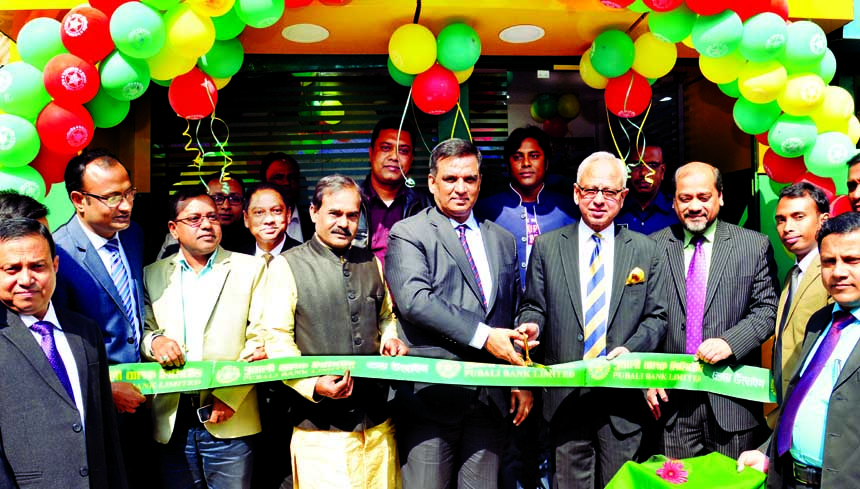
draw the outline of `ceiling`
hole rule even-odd
[[[466,22],[478,32],[482,41],[482,54],[486,56],[577,56],[587,49],[596,35],[609,28],[629,30],[634,37],[647,28],[644,15],[624,9],[620,10],[606,7],[597,0],[476,0],[467,3],[460,0],[423,0],[418,21],[436,34],[445,26],[456,21]],[[412,22],[417,2],[398,0],[353,0],[345,5],[335,6],[324,5],[318,0],[306,7],[288,8],[277,24],[265,29],[246,28],[240,38],[247,54],[386,54],[389,36],[400,26]],[[0,12],[0,30],[14,40],[21,27],[31,18],[40,17],[62,18],[68,8],[80,4],[80,0],[3,0]],[[853,0],[832,0],[825,2],[810,0],[789,0],[791,17],[814,19],[829,33],[853,18]],[[304,23],[320,25],[329,31],[330,36],[323,42],[304,44],[287,40],[280,34],[287,26]],[[498,33],[509,26],[531,23],[544,29],[545,37],[527,44],[510,44],[500,40]],[[696,57],[694,51],[679,44],[679,56]],[[12,10],[17,7],[21,9],[44,8],[44,10]]]

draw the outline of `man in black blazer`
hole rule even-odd
[[[0,335],[0,430],[0,454],[4,459],[0,465],[0,483],[2,487],[106,489],[126,487],[104,342],[98,325],[80,315],[52,305],[51,298],[55,287],[58,259],[52,238],[46,227],[33,219],[8,219],[0,222]]]
[[[719,170],[705,163],[693,162],[680,167],[675,174],[674,208],[681,222],[652,235],[661,248],[661,261],[666,270],[668,289],[667,307],[668,329],[660,351],[667,353],[689,353],[707,363],[760,365],[760,346],[774,333],[777,304],[777,279],[772,246],[766,236],[717,219],[722,200],[722,178]],[[653,415],[664,422],[663,453],[671,458],[687,458],[717,451],[735,459],[742,451],[757,446],[762,424],[762,404],[709,393],[677,390],[670,393],[661,389],[651,389],[646,396]]]
[[[579,167],[573,194],[582,216],[580,221],[538,237],[532,251],[527,274],[527,285],[519,317],[520,324],[540,330],[542,358],[549,365],[599,357],[610,359],[631,351],[653,351],[659,344],[666,329],[665,290],[656,243],[647,237],[612,224],[628,191],[625,186],[626,170],[624,163],[609,153],[597,152],[585,159]],[[639,458],[644,426],[648,421],[641,390],[628,389],[550,388],[543,391],[543,415],[550,425],[552,451],[553,488],[585,488],[604,487],[625,461]],[[595,278],[591,272],[593,263],[603,264]],[[592,321],[598,321],[599,327],[591,328]],[[600,287],[588,286],[591,280]]]
[[[473,144],[456,138],[439,144],[431,154],[429,184],[436,206],[396,223],[391,229],[385,263],[385,273],[400,322],[401,336],[414,356],[481,362],[496,362],[500,359],[518,365],[524,364],[511,341],[523,335],[512,329],[520,291],[515,240],[510,233],[490,221],[476,222],[472,212],[480,187],[480,152]],[[516,411],[513,422],[518,425],[527,415],[533,402],[529,391],[413,383],[401,383],[397,392],[396,425],[404,488],[443,489],[451,486],[496,489],[500,455],[507,430],[505,416]]]
[[[767,458],[762,451],[746,451],[739,457],[738,468],[748,465],[768,473],[768,487],[772,489],[793,488],[840,488],[856,487],[860,481],[860,429],[856,400],[860,392],[860,265],[860,213],[849,211],[823,223],[817,239],[820,249],[822,283],[837,303],[820,308],[809,320],[798,368],[791,378],[767,452]]]

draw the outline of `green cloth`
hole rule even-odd
[[[676,461],[683,464],[683,468],[687,473],[687,482],[679,483],[673,483],[663,479],[657,472],[670,459],[661,455],[657,455],[642,463],[626,462],[605,489],[651,489],[674,488],[693,489],[697,488],[744,489],[764,489],[766,484],[766,475],[749,467],[738,473],[736,468],[737,464],[735,460],[715,452],[707,455]]]

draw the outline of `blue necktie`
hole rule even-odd
[[[54,326],[51,322],[45,321],[38,321],[29,327],[41,336],[40,346],[61,383],[74,403],[75,399],[67,371],[56,346],[53,332]]]
[[[130,279],[122,261],[119,249],[119,241],[115,238],[111,238],[104,246],[111,252],[111,264],[110,275],[119,293],[122,303],[123,308],[130,323],[134,326],[135,322],[134,304],[132,293],[132,285]]]
[[[480,298],[485,311],[487,309],[488,303],[484,293],[484,291],[478,270],[475,263],[466,238],[466,229],[469,227],[465,224],[460,224],[457,228],[461,244],[463,247],[473,274],[476,280]]]
[[[606,355],[606,336],[608,308],[606,297],[605,272],[600,254],[602,237],[598,232],[592,235],[595,245],[589,263],[590,278],[586,286],[585,321],[585,338],[583,360]]]

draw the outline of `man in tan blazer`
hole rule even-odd
[[[777,402],[781,402],[799,360],[808,320],[812,314],[833,301],[821,281],[821,266],[816,237],[821,225],[829,216],[829,205],[823,190],[807,182],[800,182],[781,189],[775,217],[779,237],[786,249],[796,256],[796,264],[788,271],[778,303],[777,322],[774,337],[763,345],[764,365],[772,368],[777,394]],[[773,427],[778,413],[777,404],[766,404],[765,409],[768,425]]]
[[[264,337],[273,333],[261,333],[265,286],[265,263],[263,259],[227,251],[219,246],[221,234],[217,208],[204,189],[186,189],[171,197],[169,231],[179,241],[180,251],[145,268],[144,274],[147,316],[141,354],[145,361],[157,361],[166,369],[181,368],[187,360],[252,360],[264,358]],[[155,441],[164,444],[158,466],[162,472],[161,487],[170,489],[184,487],[250,488],[253,456],[251,436],[260,432],[257,397],[253,386],[246,385],[195,392],[156,395],[153,400],[153,420]],[[269,331],[278,331],[277,325],[273,324]]]

